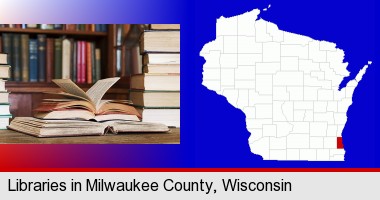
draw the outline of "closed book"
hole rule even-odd
[[[54,77],[55,79],[59,79],[62,78],[62,39],[60,38],[56,38],[58,39],[54,39]]]
[[[22,81],[24,82],[28,82],[29,80],[29,35],[27,34],[22,34],[21,37],[21,56],[22,74]]]
[[[95,79],[96,81],[101,79],[101,50],[98,48],[96,48],[95,51],[95,60],[96,76],[95,76],[96,78]]]
[[[21,81],[21,42],[21,35],[19,34],[14,34],[12,40],[12,50],[13,48],[12,57],[12,69],[13,73],[11,76],[12,80],[17,81]]]
[[[54,29],[57,30],[62,30],[63,28],[63,24],[53,24]]]
[[[40,23],[39,28],[45,30],[50,30],[54,29],[54,28],[53,24],[41,24]]]
[[[95,55],[95,43],[93,42],[91,42],[91,61],[92,77],[92,81],[93,83],[96,82],[96,62],[95,58],[96,60]]]
[[[86,58],[87,46],[85,41],[81,41],[81,53],[80,51],[81,57],[81,64],[80,68],[81,72],[81,83],[86,83],[87,73],[86,75],[87,71],[87,63]]]
[[[77,63],[76,77],[77,83],[82,83],[82,74],[81,76],[82,70],[81,72],[82,62],[81,54],[82,50],[81,50],[82,48],[81,41],[78,41],[76,42],[77,46],[77,50],[76,55],[77,53],[77,59],[76,63]]]
[[[3,52],[2,45],[3,47],[2,42],[2,38],[0,34],[0,52]]]
[[[152,64],[148,64],[144,66],[143,65],[143,69],[144,73],[180,73],[180,65],[170,65]]]
[[[46,53],[46,81],[50,83],[54,77],[54,39],[52,38],[47,38]]]
[[[72,45],[71,60],[72,64],[71,65],[72,69],[71,67],[71,80],[72,78],[73,82],[77,82],[77,42],[73,41],[72,40]]]
[[[29,76],[30,82],[37,82],[38,80],[38,43],[37,39],[30,39],[29,42]]]
[[[140,41],[141,53],[150,52],[166,52],[179,53],[180,51],[180,31],[175,31],[171,30],[167,31],[163,31],[159,30],[153,31],[147,30],[149,31],[144,31],[142,35],[141,36]]]
[[[142,107],[147,108],[179,108],[180,106],[180,92],[178,91],[159,91],[139,90],[131,90],[129,93],[129,98],[133,103],[134,106]]]
[[[86,80],[88,84],[91,84],[92,82],[92,57],[91,44],[90,42],[86,42],[86,76],[87,74]]]
[[[11,66],[9,65],[0,65],[0,79],[9,79],[11,75]]]
[[[102,27],[101,24],[95,24],[95,31],[97,32],[101,32],[102,31]]]
[[[141,114],[142,118],[142,122],[146,122],[155,123],[165,124],[166,126],[175,127],[180,127],[180,109],[172,109],[152,108],[138,108],[137,111]]]
[[[38,28],[38,24],[27,24],[26,27],[29,28]]]
[[[62,41],[62,78],[65,79],[70,79],[71,74],[70,69],[71,71],[71,41],[67,38]]]
[[[6,80],[0,79],[0,91],[6,92],[7,91],[5,87],[5,84]],[[9,75],[9,72],[8,73]]]
[[[8,54],[0,53],[0,64],[8,64]]]
[[[139,75],[133,75],[131,78],[131,84],[130,82],[131,89],[149,90],[153,90],[158,91],[156,90],[176,91],[180,91],[180,78],[179,74],[143,74]]]
[[[12,34],[7,33],[3,33],[2,36],[2,41],[3,49],[2,47],[3,52],[1,53],[5,53],[9,55],[7,57],[7,61],[6,63],[2,62],[4,64],[8,64],[12,65],[11,61],[12,49]]]
[[[3,103],[0,103],[0,114],[1,116],[8,115],[6,116],[11,115],[10,112],[10,104],[7,102]]]
[[[9,93],[5,91],[0,91],[0,104],[9,103]],[[1,112],[0,114],[1,116]]]
[[[143,55],[143,65],[153,64],[168,65],[179,65],[180,63],[180,54],[178,53],[147,53]]]
[[[150,27],[150,29],[155,30],[180,30],[180,24],[151,24]]]
[[[0,115],[0,129],[2,130],[6,130],[9,124],[9,122],[10,120],[8,119],[12,118],[12,115],[8,114],[10,115]]]
[[[38,79],[40,82],[44,82],[46,79],[46,35],[40,34],[38,36],[37,34],[38,42]]]

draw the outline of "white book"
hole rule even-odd
[[[65,79],[70,79],[71,75],[71,70],[70,72],[71,64],[71,41],[68,39],[64,39],[62,42],[62,78]]]

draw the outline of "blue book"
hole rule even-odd
[[[38,42],[38,79],[40,82],[44,82],[46,79],[46,42],[46,35],[39,34],[38,36],[37,34]]]
[[[102,24],[95,24],[95,31],[97,32],[101,32],[102,30]]]
[[[38,80],[38,44],[37,39],[30,39],[29,42],[29,78],[30,82],[37,82]]]

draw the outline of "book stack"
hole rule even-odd
[[[9,55],[9,64],[13,66],[11,74],[11,80],[27,82],[51,82],[52,79],[71,78],[74,82],[81,83],[93,83],[100,79],[101,75],[101,49],[96,47],[95,42],[84,41],[65,38],[47,38],[47,36],[43,34],[38,34],[35,39],[26,34],[18,34],[2,33],[0,41],[0,48]]]
[[[10,73],[10,65],[8,65],[8,55],[6,54],[0,53],[0,129],[6,129],[9,124],[9,118],[11,118],[12,117],[10,113],[10,108],[9,99],[8,101],[9,94],[6,89],[5,86],[5,82],[7,78],[8,80]]]
[[[140,39],[140,49],[143,56],[143,74],[133,75],[131,78],[131,82],[130,99],[141,114],[143,122],[151,122],[162,123],[168,126],[180,127],[180,28],[179,24],[151,24],[149,30],[144,31]]]

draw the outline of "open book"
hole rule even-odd
[[[16,117],[10,124],[7,128],[17,131],[30,135],[37,137],[51,137],[74,136],[104,135],[107,134],[116,134],[120,132],[138,132],[142,133],[155,132],[167,132],[169,131],[168,127],[162,124],[153,123],[149,123],[130,121],[106,121],[101,123],[97,122],[78,120],[43,120],[31,117]]]
[[[129,105],[132,102],[125,100],[102,100],[104,95],[110,87],[116,83],[119,79],[118,77],[114,78],[110,78],[99,80],[86,92],[85,92],[69,79],[55,79],[52,81],[64,91],[59,93],[50,93],[52,94],[56,94],[66,97],[63,99],[44,99],[42,103],[35,109],[34,117],[42,119],[77,119],[101,121],[114,120],[119,120],[140,121],[141,116],[134,107]]]

